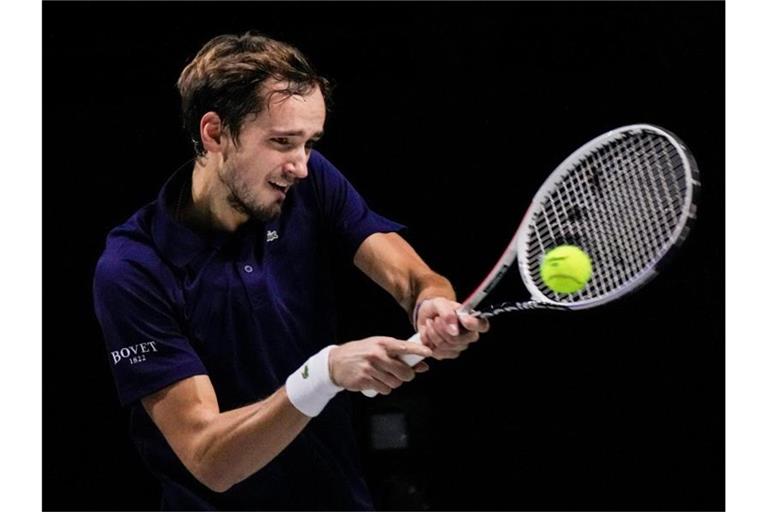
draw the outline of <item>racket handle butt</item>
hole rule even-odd
[[[415,366],[416,364],[424,359],[424,357],[419,355],[413,354],[406,354],[400,357],[401,361],[407,364],[411,367]],[[361,391],[367,397],[372,398],[378,395],[377,391],[370,389]],[[415,343],[421,343],[420,335],[416,333],[407,340],[407,341]]]

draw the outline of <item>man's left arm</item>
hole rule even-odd
[[[393,296],[409,315],[414,326],[421,335],[422,343],[431,348],[436,359],[448,359],[455,358],[479,337],[479,333],[488,332],[489,321],[457,312],[461,305],[456,300],[455,291],[447,279],[431,270],[411,246],[398,233],[376,233],[366,238],[355,253],[354,262],[359,269]]]

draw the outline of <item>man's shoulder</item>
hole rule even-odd
[[[335,164],[329,160],[326,156],[316,150],[312,150],[308,163],[309,171],[309,179],[316,191],[322,194],[332,193],[345,187],[347,183],[347,179]]]
[[[309,167],[315,168],[327,165],[329,162],[327,158],[319,151],[317,149],[313,149],[310,154],[309,161]]]
[[[97,272],[106,277],[137,272],[155,274],[167,271],[167,266],[161,257],[152,236],[152,219],[155,212],[155,205],[151,203],[140,209],[124,222],[111,230],[107,236],[105,247],[97,262]]]
[[[314,148],[310,154],[308,164],[310,171],[310,177],[318,177],[318,173],[322,177],[326,177],[330,174],[331,175],[341,174],[338,169],[327,157]]]

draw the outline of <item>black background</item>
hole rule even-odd
[[[299,46],[321,72],[338,84],[320,150],[346,174],[375,210],[410,227],[406,237],[433,268],[450,278],[460,296],[467,295],[499,255],[540,183],[569,153],[591,138],[616,126],[644,121],[666,127],[681,137],[696,155],[703,181],[700,215],[687,245],[665,273],[637,294],[602,308],[575,314],[526,313],[499,318],[482,341],[456,361],[432,363],[433,370],[388,397],[356,400],[366,472],[380,509],[584,509],[712,510],[724,508],[724,3],[576,3],[169,3],[43,3],[44,215],[43,506],[47,509],[153,509],[159,505],[158,485],[147,475],[127,435],[127,413],[119,407],[91,298],[91,275],[108,231],[154,197],[169,174],[192,154],[182,130],[175,81],[182,68],[213,35],[256,29]],[[347,266],[339,283],[342,341],[377,334],[409,336],[409,322],[392,300]],[[385,411],[406,415],[409,449],[377,451],[368,440],[369,418]],[[512,298],[524,298],[523,290],[511,285]]]

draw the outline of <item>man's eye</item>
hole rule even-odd
[[[275,137],[277,138],[273,138],[273,141],[280,145],[281,145],[285,146],[290,145],[290,141],[287,138],[283,137]]]

